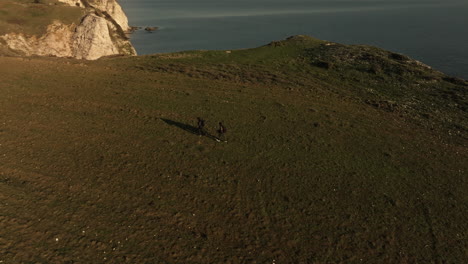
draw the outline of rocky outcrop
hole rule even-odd
[[[119,24],[123,31],[127,31],[131,30],[128,24],[128,19],[120,5],[116,0],[57,0],[60,2],[67,4],[71,6],[76,6],[84,8],[94,8],[103,12],[105,12],[115,20],[117,24]]]
[[[108,13],[124,31],[129,31],[130,29],[129,25],[128,24],[128,19],[121,7],[116,1],[117,0],[89,0],[90,3],[100,10],[102,10]]]
[[[65,25],[55,20],[51,25],[48,26],[47,33],[39,37],[35,36],[31,36],[29,37],[21,33],[12,33],[1,36],[0,37],[6,44],[9,49],[20,55],[27,56],[37,55],[42,56],[72,57],[73,49],[70,41],[73,37],[74,25]]]
[[[77,28],[73,38],[73,46],[75,47],[73,57],[81,59],[96,59],[100,57],[119,54],[137,55],[133,47],[126,37],[119,25],[105,18],[93,14],[85,17],[82,22]]]
[[[47,28],[46,33],[40,36],[29,36],[23,33],[13,32],[0,36],[0,48],[3,46],[16,54],[27,56],[35,55],[44,56],[71,57],[81,59],[94,60],[104,56],[117,55],[136,55],[136,52],[124,33],[129,29],[127,17],[118,3],[114,0],[57,0],[63,3],[78,8],[84,9],[83,16],[79,23],[66,24],[58,20],[53,21]]]
[[[119,45],[112,40],[112,25],[108,25],[109,21],[104,18],[93,15],[89,15],[84,18],[82,23],[77,28],[72,40],[72,45],[74,48],[73,53],[73,57],[80,59],[90,59],[92,60],[104,56],[112,55],[121,53],[119,49]]]
[[[159,29],[158,27],[147,27],[146,26],[145,31],[151,32],[155,31]]]

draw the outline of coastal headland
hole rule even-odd
[[[365,45],[345,45],[303,36],[294,36],[253,49],[218,51],[192,51],[142,56],[105,56],[97,60],[19,55],[9,47],[0,60],[0,263],[465,263],[467,243],[467,181],[468,159],[467,81],[449,76],[404,55]],[[68,10],[76,15],[70,25],[78,25],[83,17],[99,17],[96,12],[83,16],[87,7]],[[220,120],[226,125],[226,142],[214,141]],[[197,116],[205,119],[208,136],[197,135]],[[72,7],[53,2],[53,9]],[[32,4],[24,0],[23,8],[31,8]]]

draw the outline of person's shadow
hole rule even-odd
[[[163,118],[160,119],[171,126],[175,126],[184,130],[190,133],[197,135],[199,135],[199,133],[198,128],[197,128],[193,126],[175,121]]]
[[[168,119],[162,118],[160,119],[165,122],[167,124],[173,126],[175,126],[188,132],[195,135],[200,135],[200,133],[197,127],[187,124],[182,123]],[[214,136],[205,131],[204,132],[202,135],[214,140],[216,140],[218,139]]]

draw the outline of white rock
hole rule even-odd
[[[47,33],[40,37],[34,36],[28,37],[23,34],[12,33],[0,36],[7,44],[9,48],[19,52],[26,56],[36,55],[43,56],[52,56],[67,57],[72,56],[71,40],[75,26],[73,25],[65,25],[55,20],[51,25],[48,26]]]
[[[121,26],[122,30],[126,31],[130,30],[128,23],[128,19],[122,8],[119,3],[115,0],[85,0],[84,2],[88,3],[91,6],[101,11],[106,12]],[[60,2],[67,4],[71,6],[77,6],[77,4],[82,7],[86,7],[82,0],[57,0]]]
[[[115,0],[90,0],[90,3],[95,7],[102,11],[106,12],[121,26],[122,30],[126,31],[130,30],[130,28],[128,24],[128,19],[122,8],[119,3]]]
[[[47,32],[41,36],[27,36],[21,33],[11,33],[0,36],[0,46],[4,46],[18,54],[28,56],[34,55],[45,56],[70,57],[81,59],[94,60],[104,56],[123,54],[124,55],[136,55],[136,51],[123,33],[125,31],[129,29],[128,24],[128,20],[119,4],[114,0],[59,0],[59,1],[72,6],[79,4],[83,8],[85,2],[93,7],[88,8],[85,16],[81,19],[81,23],[78,25],[73,24],[67,25],[59,21],[55,21],[47,27]],[[94,8],[101,12],[95,12]]]
[[[106,19],[93,15],[88,15],[83,20],[80,26],[77,27],[76,32],[73,38],[73,42],[74,50],[73,57],[80,59],[94,60],[104,56],[118,54],[119,52],[117,48],[114,44],[111,38]]]

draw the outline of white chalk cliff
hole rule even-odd
[[[0,46],[5,46],[10,50],[17,54],[27,56],[35,55],[44,56],[71,57],[81,59],[94,60],[104,56],[117,55],[136,55],[136,51],[124,33],[129,30],[128,20],[121,7],[116,0],[57,0],[68,5],[84,9],[83,16],[79,23],[65,24],[58,20],[52,22],[47,28],[46,33],[40,36],[32,36],[21,33],[17,33],[13,32],[0,36]]]

